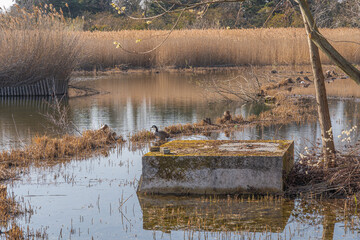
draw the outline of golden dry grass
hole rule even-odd
[[[0,87],[17,86],[35,83],[42,80],[49,79],[57,81],[68,81],[71,73],[75,67],[77,63],[80,51],[79,34],[71,30],[61,14],[53,11],[46,13],[43,10],[35,8],[33,13],[28,13],[23,9],[19,9],[11,14],[0,14]]]
[[[309,121],[316,121],[317,117],[317,113],[316,106],[312,103],[310,99],[301,98],[297,99],[285,98],[279,105],[272,109],[268,111],[262,112],[254,121],[260,121],[263,125],[280,124],[286,124],[292,122],[299,123]]]
[[[18,167],[27,167],[33,164],[55,162],[89,157],[92,155],[99,153],[107,154],[108,150],[117,144],[122,144],[124,140],[122,136],[118,136],[106,125],[98,130],[89,130],[85,131],[79,136],[75,136],[65,135],[59,138],[53,138],[46,136],[42,136],[34,137],[31,144],[22,149],[16,149],[0,152],[0,182],[15,177]],[[14,199],[7,196],[6,187],[0,186],[0,227],[7,227],[8,222],[12,221],[17,216],[22,213],[21,209]],[[5,239],[24,239],[24,230],[13,224],[11,229],[2,233]],[[40,231],[35,234],[41,236]]]
[[[8,226],[9,222],[14,220],[15,217],[22,213],[21,209],[19,205],[14,199],[8,196],[7,195],[7,188],[1,185],[0,186],[0,228],[5,228]],[[9,231],[0,233],[0,237],[3,236],[7,239],[23,239],[24,234],[23,233],[22,229],[21,229],[15,224],[14,223],[12,227]],[[5,234],[5,236],[3,235],[1,234]]]
[[[53,138],[45,136],[34,137],[31,144],[22,149],[14,149],[10,151],[4,151],[0,153],[0,180],[4,180],[8,178],[12,177],[12,173],[7,170],[15,166],[24,167],[41,162],[50,161],[60,161],[69,160],[75,158],[79,159],[91,156],[93,154],[101,150],[107,150],[114,146],[117,143],[123,143],[124,141],[121,136],[117,137],[109,128],[104,128],[104,129],[84,131],[81,136],[75,136],[65,135],[59,138]]]
[[[153,132],[147,130],[143,130],[136,132],[128,137],[131,142],[136,142],[149,141],[155,139],[155,134]]]
[[[173,32],[168,40],[157,50],[147,54],[131,54],[115,48],[114,41],[119,42],[126,50],[142,52],[152,49],[165,38],[167,31],[144,30],[140,31],[97,32],[85,32],[81,34],[84,48],[81,61],[81,69],[92,69],[96,67],[100,69],[113,68],[117,66],[127,65],[133,68],[156,67],[200,67],[223,66],[235,66],[248,64],[257,65],[286,65],[309,64],[309,53],[304,29],[288,28],[278,28],[274,29],[264,28],[265,29],[214,30],[210,29],[204,30],[177,30]],[[336,29],[321,29],[322,34],[332,40],[341,41],[357,41],[360,37],[360,29],[340,28]],[[360,48],[358,44],[339,42],[330,42],[351,62],[360,64]],[[322,55],[323,64],[331,64],[328,58]]]
[[[216,119],[216,124],[242,124],[246,122],[246,121],[243,117],[242,115],[238,115],[232,116],[230,115],[229,117],[225,116],[225,113],[224,116],[221,117]]]

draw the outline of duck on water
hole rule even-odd
[[[167,132],[163,131],[159,131],[157,126],[154,125],[150,128],[155,130],[154,131],[155,136],[161,140],[165,140],[165,139],[170,137],[170,136]]]

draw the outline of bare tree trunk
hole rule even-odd
[[[324,75],[322,69],[318,47],[312,42],[311,37],[311,31],[305,16],[305,12],[304,8],[308,8],[308,4],[305,0],[304,2],[300,7],[303,18],[306,31],[308,36],[308,40],[310,56],[311,63],[313,71],[314,81],[316,93],[316,97],[318,112],[319,121],[321,130],[322,140],[322,147],[324,155],[324,166],[327,168],[335,152],[335,148],[334,143],[330,117],[327,98],[325,85],[324,80]]]
[[[307,32],[309,37],[312,41],[314,43],[340,68],[352,79],[358,84],[360,84],[360,71],[353,65],[344,58],[327,40],[327,39],[320,34],[313,18],[306,0],[296,0],[299,4],[304,21],[304,24],[308,26]]]

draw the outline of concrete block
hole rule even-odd
[[[173,194],[177,195],[192,194],[238,194],[255,193],[259,194],[274,193],[282,193],[283,189],[283,181],[293,164],[294,158],[294,142],[286,140],[271,140],[269,141],[243,140],[177,140],[162,145],[161,147],[166,147],[170,150],[170,154],[165,154],[161,152],[150,152],[144,155],[142,159],[142,176],[138,190],[140,193],[161,194]]]

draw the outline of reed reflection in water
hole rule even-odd
[[[134,151],[130,148],[116,149],[107,156],[102,156],[80,161],[39,168],[33,167],[30,172],[8,186],[21,203],[34,209],[34,214],[19,219],[17,223],[25,228],[36,229],[46,228],[50,239],[58,238],[95,239],[220,239],[309,239],[321,239],[323,234],[333,234],[334,239],[345,238],[354,239],[358,237],[358,215],[355,209],[345,207],[345,203],[340,201],[318,202],[297,200],[293,201],[248,202],[244,201],[228,205],[227,199],[218,200],[218,205],[208,200],[171,199],[137,198],[136,188],[141,175],[141,156],[149,150],[146,146]],[[140,129],[149,129],[154,124],[161,126],[180,123],[195,122],[206,117],[216,118],[226,110],[246,116],[250,114],[261,112],[262,106],[251,105],[216,103],[208,104],[204,99],[199,88],[193,81],[197,76],[185,74],[167,74],[154,74],[117,75],[96,79],[85,79],[80,83],[110,93],[90,97],[69,99],[68,103],[70,119],[81,129],[98,128],[101,124],[106,123],[120,134],[124,135]],[[24,101],[15,100],[2,100],[0,105],[1,147],[13,147],[21,139],[26,143],[33,135],[46,133],[48,125],[43,114],[48,110],[43,104],[43,100],[36,99]],[[224,133],[211,134],[210,139],[294,139],[299,152],[320,138],[320,130],[317,123],[293,124],[266,127],[257,126],[242,128],[226,137]],[[330,100],[330,108],[335,136],[339,135],[341,131],[360,124],[359,102],[348,100],[344,101]],[[209,138],[204,136],[181,137],[186,139]],[[355,133],[351,144],[359,140],[359,134]],[[189,221],[194,224],[187,228]],[[336,138],[338,146],[342,143]]]

